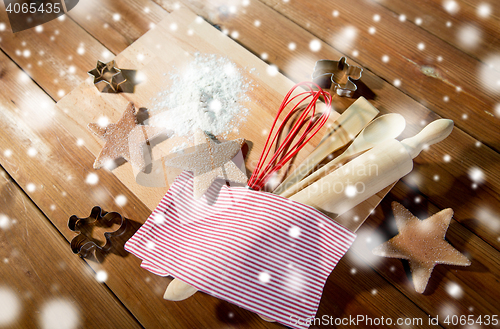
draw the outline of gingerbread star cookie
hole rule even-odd
[[[468,266],[472,263],[466,257],[453,247],[445,240],[445,235],[451,221],[453,214],[452,208],[445,209],[424,220],[420,220],[399,203],[393,202],[392,207],[399,233],[398,235],[374,249],[373,254],[381,256],[395,258],[405,259],[409,261],[413,281],[415,289],[418,293],[423,293],[427,285],[433,269],[436,264],[443,264],[464,266]]]
[[[231,182],[245,184],[248,179],[245,173],[240,170],[232,160],[240,150],[245,139],[240,139],[218,143],[211,139],[204,131],[198,130],[195,133],[195,152],[181,155],[165,161],[165,165],[193,172],[194,178],[193,197],[198,199],[205,193],[214,181],[218,178],[224,179]]]
[[[111,161],[121,157],[132,164],[136,168],[142,172],[145,168],[145,163],[143,151],[143,147],[146,142],[160,135],[164,132],[163,128],[141,125],[137,122],[134,105],[131,101],[128,105],[121,118],[117,123],[108,125],[103,127],[95,123],[91,123],[87,126],[91,131],[106,142],[94,163],[94,168],[98,169],[105,165],[108,161]]]

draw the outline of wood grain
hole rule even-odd
[[[68,15],[70,17],[110,51],[115,54],[118,54],[135,41],[164,18],[168,13],[160,8],[153,2],[148,0],[132,1],[128,1],[124,3],[108,1],[88,0],[80,2]]]
[[[495,129],[500,119],[494,116],[495,107],[498,102],[498,88],[489,88],[496,80],[487,81],[478,73],[489,69],[487,65],[453,47],[426,31],[412,24],[401,22],[393,13],[377,4],[361,0],[347,1],[305,2],[296,1],[287,3],[276,0],[265,0],[264,2],[303,28],[314,30],[315,36],[350,56],[356,50],[355,60],[365,68],[392,83],[397,79],[401,82],[399,88],[439,115],[452,119],[458,127],[496,150],[500,150],[500,130]],[[351,46],[346,46],[343,38],[336,40],[335,36],[343,27],[355,25],[356,37]],[[374,22],[372,17],[376,14],[380,16],[380,23]],[[338,10],[340,16],[332,17],[333,10]],[[385,55],[390,59],[387,63],[382,60]],[[370,28],[375,28],[376,33],[370,34]],[[424,49],[419,50],[419,45],[423,45]],[[464,113],[468,118],[463,119]],[[457,86],[461,91],[457,93]],[[356,10],[363,7],[362,11]]]
[[[479,238],[458,222],[453,219],[446,235],[446,240],[471,260],[472,265],[468,267],[437,265],[434,269],[427,288],[423,295],[415,292],[408,271],[408,264],[399,260],[374,256],[370,250],[397,234],[397,230],[391,208],[391,201],[401,202],[420,219],[424,219],[441,210],[428,199],[419,193],[410,189],[406,184],[398,183],[375,211],[375,214],[368,219],[359,231],[359,236],[352,248],[362,259],[424,310],[432,316],[439,315],[442,321],[447,314],[461,314],[477,316],[481,314],[495,314],[499,312],[498,304],[494,300],[500,291],[499,276],[500,271],[499,252]],[[441,322],[444,327],[454,327],[446,324]]]
[[[285,75],[294,81],[309,80],[316,59],[337,59],[344,53],[365,67],[361,91],[377,94],[371,101],[382,113],[395,112],[403,114],[409,123],[403,137],[412,136],[426,123],[440,117],[452,117],[459,126],[448,139],[424,152],[416,159],[414,172],[397,185],[393,192],[364,224],[356,245],[339,264],[327,283],[318,316],[348,317],[358,315],[426,318],[451,312],[478,315],[499,312],[495,297],[498,293],[498,230],[500,214],[499,201],[500,190],[497,119],[494,110],[499,95],[484,88],[477,72],[488,53],[498,51],[495,35],[500,9],[498,2],[491,2],[492,16],[487,19],[474,18],[475,11],[484,0],[456,0],[461,9],[455,17],[443,13],[441,1],[418,1],[419,8],[413,2],[379,1],[362,2],[332,1],[322,3],[321,11],[307,12],[317,4],[297,1],[284,2],[271,0],[246,2],[182,0],[182,2],[230,35],[237,36],[236,41],[258,56],[266,53],[268,62],[276,64]],[[52,231],[69,239],[74,235],[65,226],[71,214],[86,215],[96,203],[108,210],[117,210],[140,223],[149,215],[149,209],[109,172],[92,170],[93,155],[77,143],[84,130],[53,107],[55,102],[87,78],[86,71],[93,67],[97,59],[109,59],[149,30],[151,22],[156,23],[176,8],[176,1],[165,0],[147,1],[142,0],[102,1],[103,11],[95,10],[89,1],[81,1],[64,21],[57,20],[43,25],[43,33],[38,33],[33,29],[12,35],[8,30],[0,32],[0,143],[0,163],[47,216]],[[189,300],[179,303],[164,302],[161,298],[169,279],[156,277],[141,269],[137,260],[112,254],[101,264],[89,262],[94,271],[104,269],[110,274],[108,287],[145,328],[176,327],[280,328],[276,325],[265,323],[252,314],[204,294],[197,294]],[[388,205],[393,198],[402,201],[422,218],[442,208],[451,207],[455,209],[455,219],[447,235],[449,242],[472,258],[471,269],[436,266],[427,294],[415,296],[402,263],[397,260],[373,260],[367,252],[380,231],[386,236],[393,231]],[[473,49],[462,48],[456,37],[462,19],[469,19],[484,32],[479,46]],[[350,24],[358,30],[355,46],[359,53],[355,58],[351,49],[334,49],[333,33]],[[474,188],[469,171],[475,168],[481,169],[485,179]],[[456,299],[447,292],[448,284],[458,284],[463,295]],[[362,222],[353,214],[345,214],[343,223],[357,227]],[[324,39],[318,52],[309,51],[309,42],[315,38]],[[99,185],[84,183],[89,173],[98,173]],[[335,105],[339,113],[353,101],[337,99]],[[127,205],[118,207],[113,200],[121,194],[127,197]],[[54,272],[41,264],[36,270],[41,277]],[[47,294],[60,295],[43,287],[41,296],[32,299],[37,303]],[[414,50],[418,42],[425,42],[425,52]],[[399,12],[407,15],[407,22],[399,25]],[[0,22],[6,22],[2,3],[0,10]],[[448,20],[452,21],[452,27],[438,28]],[[373,25],[377,31],[373,36],[366,30]],[[422,25],[415,25],[416,16],[422,16]],[[390,57],[387,64],[380,59],[385,53]],[[96,282],[92,278],[89,290],[93,291]],[[375,14],[381,15],[378,23],[372,20]],[[290,42],[295,43],[295,50],[288,49]],[[120,20],[113,20],[114,13],[120,14]],[[459,85],[463,90],[458,93],[453,85]],[[336,19],[332,14],[334,9],[340,12]],[[395,87],[395,79],[399,79],[402,85]],[[443,56],[443,62],[437,62],[437,56]],[[78,53],[82,43],[85,53]],[[105,326],[114,326],[110,319]]]
[[[436,36],[474,58],[478,59],[483,62],[487,62],[493,53],[494,55],[500,45],[500,40],[498,37],[498,32],[500,28],[500,22],[498,19],[498,6],[496,2],[487,3],[483,2],[469,3],[462,1],[457,2],[457,9],[446,10],[443,1],[414,1],[412,6],[405,5],[400,1],[385,1],[373,0],[382,6],[392,11],[399,19],[400,15],[405,15],[407,20],[415,24],[420,28]],[[487,4],[491,11],[490,15],[482,16],[477,12],[481,4]]]
[[[28,77],[34,79],[53,99],[58,100],[77,86],[88,77],[87,71],[94,67],[98,58],[111,58],[112,54],[74,22],[62,15],[63,19],[56,19],[43,25],[43,31],[38,33],[31,29],[19,32],[14,34],[7,30],[0,32],[0,46],[5,54],[15,61],[23,70]],[[0,22],[7,22],[7,15],[3,2],[0,5]],[[80,48],[85,52],[79,53]],[[19,79],[25,79],[24,75]]]
[[[0,232],[0,256],[3,263],[0,270],[2,281],[0,288],[3,303],[2,316],[2,326],[8,325],[12,328],[46,328],[65,323],[69,327],[80,327],[84,328],[99,327],[107,323],[113,323],[120,328],[142,328],[136,320],[104,284],[97,281],[96,275],[83,260],[69,252],[68,242],[55,230],[47,219],[7,174],[0,167],[0,210],[2,218],[2,228]],[[5,324],[7,318],[12,320]]]
[[[117,210],[135,221],[142,222],[149,213],[148,209],[140,202],[111,175],[105,172],[98,172],[99,182],[97,186],[86,184],[86,179],[90,173],[95,173],[90,167],[93,159],[85,149],[78,145],[78,128],[67,123],[64,115],[57,111],[53,112],[53,101],[29,79],[20,80],[16,77],[22,74],[21,70],[5,56],[1,55],[3,95],[9,95],[1,99],[2,133],[1,154],[13,153],[2,159],[2,164],[28,192],[40,208],[50,216],[52,222],[68,240],[75,235],[66,228],[68,217],[73,214],[85,216],[93,205],[98,204],[108,210]],[[89,263],[95,270],[105,269],[109,274],[108,285],[123,303],[138,319],[143,326],[150,327],[166,326],[183,328],[188,327],[218,327],[222,322],[229,327],[275,327],[276,325],[263,323],[256,316],[203,294],[198,294],[191,300],[181,303],[169,303],[162,300],[161,296],[169,280],[154,276],[140,269],[138,260],[130,257],[123,258],[116,255],[108,255],[103,264]],[[114,198],[122,193],[129,200],[125,206],[119,207],[114,203]],[[325,298],[325,304],[329,310],[336,305],[336,301]],[[28,155],[30,148],[36,149],[37,153],[33,158]],[[31,94],[29,99],[22,97],[26,93]],[[379,280],[374,272],[371,272],[375,280]],[[357,305],[358,301],[353,297],[353,305]],[[192,313],[201,315],[193,318]],[[47,104],[40,108],[37,104]],[[47,121],[39,120],[47,116]],[[408,308],[413,308],[409,302]],[[17,136],[13,140],[10,136]]]
[[[500,197],[500,157],[498,153],[472,137],[456,126],[451,135],[442,142],[432,146],[428,151],[423,152],[415,159],[413,172],[402,180],[431,199],[441,208],[452,207],[455,211],[455,218],[494,247],[499,250],[498,234],[491,228],[500,225],[500,210],[499,205]],[[204,2],[189,1],[190,5],[206,17],[211,17],[213,22],[230,31],[239,30],[238,41],[253,52],[259,54],[265,51],[268,55],[271,62],[279,67],[282,72],[295,81],[309,80],[316,60],[323,58],[336,59],[344,55],[325,43],[317,53],[308,52],[309,41],[315,38],[313,34],[291,22],[283,16],[258,1],[254,1],[237,15],[221,15],[216,1]],[[377,96],[371,103],[382,113],[401,113],[407,121],[407,127],[400,138],[405,138],[414,135],[426,124],[440,117],[424,106],[369,70],[365,70],[361,79],[362,84],[368,89],[376,92]],[[485,180],[474,189],[469,173],[477,168],[484,174]],[[335,106],[339,109],[346,108],[352,101],[336,98]],[[296,50],[292,51],[288,49],[288,44],[293,41],[296,45]],[[259,38],[263,28],[266,28],[266,38]],[[259,20],[260,27],[254,26],[255,20]],[[449,156],[449,162],[445,161],[445,156]],[[488,134],[491,130],[484,129]],[[283,53],[287,55],[276,56]]]

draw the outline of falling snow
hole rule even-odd
[[[109,118],[105,117],[106,116],[102,116],[98,118],[97,123],[100,127],[104,128],[109,125]]]
[[[43,329],[77,329],[80,325],[80,316],[79,311],[75,308],[75,304],[68,300],[61,299],[57,299],[49,302],[44,305],[40,313],[39,320],[40,327]]]
[[[301,231],[299,227],[295,226],[294,226],[290,228],[289,232],[290,236],[294,238],[298,238],[300,235]]]
[[[345,189],[345,193],[347,197],[352,197],[356,196],[357,192],[356,187],[353,185],[348,185]]]
[[[95,276],[96,280],[97,281],[101,283],[106,281],[108,279],[108,275],[106,271],[102,270],[98,271],[97,271]]]
[[[157,214],[153,214],[153,219],[155,223],[155,224],[160,225],[164,224],[166,220],[166,217],[161,213],[155,213]]]
[[[451,296],[457,299],[461,297],[463,293],[463,291],[461,287],[457,284],[452,282],[449,282],[446,286],[445,288],[447,293]]]
[[[115,203],[119,206],[122,207],[126,205],[127,201],[127,200],[126,196],[122,195],[118,195],[115,199]]]
[[[468,171],[469,178],[474,182],[477,183],[482,183],[484,180],[484,173],[480,168],[474,167]]]
[[[29,147],[27,154],[29,155],[27,156],[34,157],[38,154],[38,152],[35,148],[31,147],[30,149]]]
[[[493,92],[500,93],[500,54],[492,54],[487,57],[484,61],[486,65],[481,65],[479,72],[480,80],[484,88],[488,90]]]
[[[0,326],[5,327],[9,326],[15,322],[19,316],[21,312],[21,303],[19,297],[9,288],[4,287],[0,287]]]
[[[342,51],[348,51],[353,45],[356,39],[358,32],[358,31],[355,27],[351,26],[344,26],[338,33],[334,35],[333,40],[333,46],[337,48]]]
[[[478,16],[482,17],[483,18],[488,18],[491,14],[491,7],[490,5],[486,3],[483,3],[478,6],[477,11]]]
[[[3,214],[0,214],[0,229],[4,230],[8,230],[9,229],[11,225],[11,221],[9,217]]]
[[[320,50],[321,49],[321,45],[320,41],[315,39],[310,42],[309,47],[311,51],[316,52]]]
[[[459,13],[458,12],[460,8],[457,2],[453,0],[446,0],[443,2],[443,6],[445,10],[449,13],[453,15],[457,13]]]
[[[27,184],[27,188],[26,186],[28,192],[31,192],[29,193],[35,192],[36,188],[36,185],[32,183]]]
[[[270,282],[271,278],[271,275],[269,273],[265,272],[261,272],[258,277],[259,281],[262,283],[266,283]]]
[[[94,173],[91,173],[87,175],[86,180],[85,182],[90,185],[94,185],[98,183],[99,179],[98,175]]]
[[[266,72],[271,76],[276,76],[279,72],[279,70],[277,66],[273,64],[272,64],[267,67]]]
[[[473,49],[477,47],[480,43],[481,41],[481,31],[476,27],[472,25],[463,25],[465,26],[461,26],[457,32],[457,37],[459,44],[463,47],[467,49]]]
[[[148,241],[146,244],[146,248],[152,250],[156,248],[156,244],[152,241]]]

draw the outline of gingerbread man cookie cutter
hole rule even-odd
[[[88,258],[89,256],[93,256],[97,259],[101,258],[99,256],[108,252],[113,248],[113,240],[121,237],[126,232],[127,228],[128,220],[116,212],[104,212],[99,206],[95,206],[88,217],[80,218],[75,215],[71,216],[68,222],[69,229],[79,234],[71,240],[70,246],[74,254],[78,254],[84,258]],[[95,227],[104,227],[111,228],[114,224],[118,224],[119,228],[116,230],[103,233],[106,241],[102,247],[98,240],[92,237],[92,232]]]
[[[338,95],[344,97],[352,97],[357,89],[357,87],[353,80],[359,80],[361,77],[363,69],[353,65],[346,64],[346,58],[342,57],[339,61],[325,60],[320,60],[316,62],[312,77],[314,82],[323,89],[329,90]]]

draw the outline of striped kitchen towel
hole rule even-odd
[[[229,187],[222,181],[216,181],[199,201],[193,198],[193,175],[184,171],[176,180],[147,221],[125,245],[125,249],[143,260],[141,266],[158,275],[165,276],[170,275],[192,285],[202,291],[294,328],[308,328],[307,321],[316,315],[325,282],[333,269],[355,239],[354,234],[313,208],[270,193],[258,192],[242,187]]]

